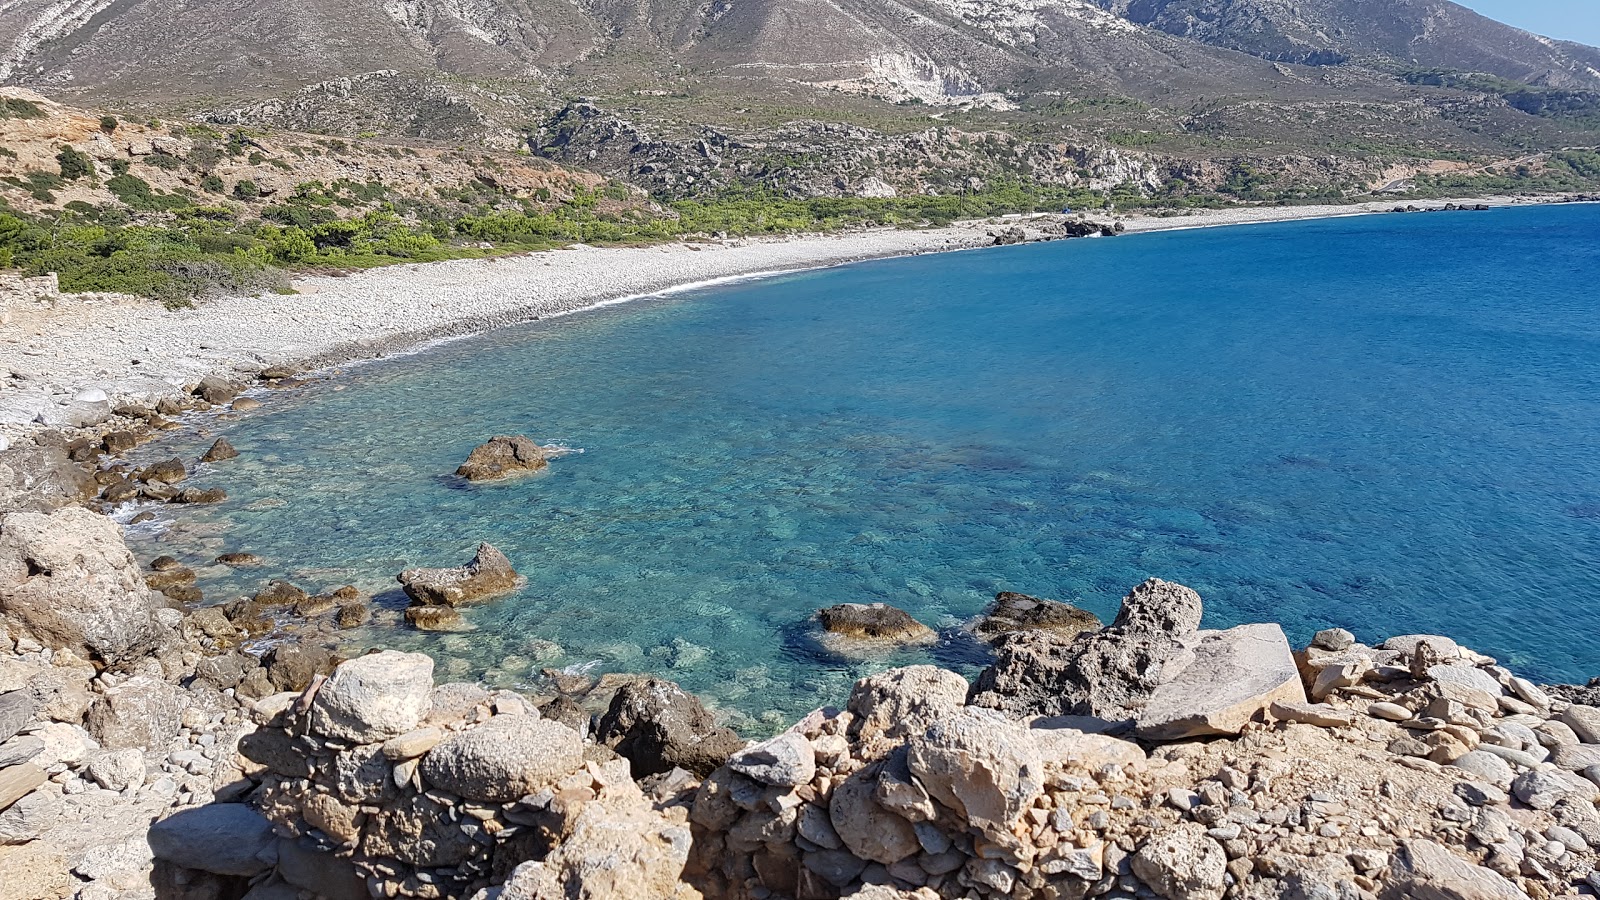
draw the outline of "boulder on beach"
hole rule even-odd
[[[92,474],[70,460],[64,450],[58,447],[35,446],[27,448],[18,447],[0,451],[0,510],[39,512],[47,513],[67,505],[92,498],[100,488]]]
[[[405,570],[396,577],[414,606],[433,606],[454,607],[482,600],[514,590],[522,581],[505,555],[488,543],[481,543],[473,559],[465,565],[452,568],[418,568]]]
[[[845,603],[823,609],[818,612],[818,621],[825,632],[853,639],[895,643],[917,643],[931,641],[935,635],[934,630],[919,622],[904,610],[882,603],[863,604]]]
[[[192,394],[209,404],[216,405],[224,405],[235,399],[240,394],[240,387],[224,379],[214,376],[207,376],[193,389]]]
[[[526,436],[497,436],[473,450],[465,461],[456,471],[456,475],[474,482],[496,480],[537,471],[548,468],[547,451]]]
[[[1068,639],[1082,632],[1099,630],[1103,625],[1094,614],[1068,603],[1038,598],[1016,592],[1000,592],[992,605],[977,622],[973,630],[981,637],[993,640],[1005,634],[1026,631],[1049,631]]]

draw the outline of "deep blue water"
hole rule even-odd
[[[144,553],[175,552],[198,564],[227,548],[261,553],[272,565],[250,573],[205,568],[201,584],[217,599],[278,575],[312,588],[346,583],[387,590],[401,567],[461,563],[480,539],[499,545],[529,579],[521,594],[469,613],[476,632],[446,636],[373,628],[360,640],[433,651],[447,671],[516,685],[545,665],[667,674],[737,716],[774,721],[845,697],[850,682],[868,669],[919,658],[970,666],[980,659],[955,636],[930,652],[858,663],[829,657],[813,644],[808,620],[816,608],[844,601],[890,601],[935,627],[958,626],[1001,589],[1075,601],[1109,619],[1127,588],[1150,575],[1188,583],[1204,596],[1208,626],[1280,620],[1299,642],[1321,627],[1346,626],[1367,640],[1409,631],[1442,631],[1540,678],[1576,680],[1600,671],[1600,207],[1570,206],[1471,213],[1369,217],[1086,240],[884,261],[673,295],[499,332],[360,368],[220,429],[244,454],[195,480],[229,490],[225,505],[182,511],[162,542],[136,529]],[[474,445],[499,432],[582,448],[541,477],[473,488],[446,477]],[[197,453],[209,438],[184,437],[159,449]]]

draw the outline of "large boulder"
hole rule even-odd
[[[374,743],[404,734],[417,728],[430,711],[434,661],[424,654],[384,651],[341,663],[318,691],[312,707],[311,728],[322,735],[359,744]]]
[[[970,701],[974,704],[1019,715],[1089,715],[1111,720],[1131,720],[1160,685],[1187,666],[1193,654],[1186,646],[1198,631],[1202,608],[1200,596],[1185,586],[1152,578],[1134,588],[1124,599],[1118,616],[1108,628],[1067,639],[1047,632],[1023,632],[1011,635],[998,646],[996,662],[981,674]]]
[[[860,680],[854,686],[847,705],[853,717],[850,727],[852,735],[865,745],[881,740],[892,742],[925,731],[932,722],[964,706],[970,686],[960,674],[933,666],[919,665],[888,670]]]
[[[270,870],[277,863],[277,842],[270,822],[260,814],[242,804],[214,804],[181,811],[152,825],[148,833],[149,844],[155,858],[187,868],[223,875],[250,877]]]
[[[500,900],[698,900],[700,894],[681,880],[692,844],[691,832],[680,808],[659,812],[651,808],[635,788],[633,794],[625,793],[585,805],[577,817],[570,835],[542,861],[524,863],[513,870],[500,895]]]
[[[548,465],[546,450],[525,436],[497,436],[474,449],[455,474],[470,481],[483,481],[496,480],[546,469]]]
[[[1393,856],[1379,895],[1382,900],[1526,900],[1527,895],[1502,875],[1457,856],[1442,845],[1426,840],[1405,841]]]
[[[0,522],[0,620],[48,645],[117,666],[152,654],[166,635],[155,617],[158,606],[126,544],[120,527],[109,519],[79,507],[66,507],[49,514],[25,512],[8,514]]]
[[[826,633],[860,641],[895,643],[917,643],[931,641],[935,635],[933,630],[919,622],[904,610],[882,603],[863,604],[845,603],[823,609],[818,612],[818,621]]]
[[[1014,840],[1012,832],[1017,821],[1044,790],[1045,763],[1029,729],[993,710],[965,708],[946,714],[908,742],[907,760],[910,771],[929,794],[993,841]]]
[[[509,802],[536,792],[583,765],[583,741],[571,728],[530,715],[500,715],[475,728],[448,737],[432,748],[422,759],[422,773],[426,782],[467,799],[486,802]]]
[[[87,729],[103,747],[115,750],[125,749],[164,750],[176,739],[181,729],[183,712],[189,695],[163,680],[146,676],[136,676],[111,688],[94,701],[87,716]]]
[[[875,764],[852,774],[834,788],[829,804],[829,822],[838,838],[855,857],[889,866],[916,854],[922,849],[913,825],[906,819],[884,807],[877,798],[880,782],[881,764]]]
[[[1083,632],[1099,630],[1103,625],[1094,614],[1068,603],[1034,597],[1014,592],[1002,592],[996,595],[995,601],[974,626],[974,630],[979,636],[989,640],[995,640],[1006,634],[1027,631],[1048,631],[1068,640]]]
[[[513,591],[520,583],[520,578],[505,555],[488,543],[481,543],[473,559],[463,566],[452,568],[414,568],[400,573],[398,580],[414,605],[424,607],[454,607]]]
[[[1156,690],[1138,717],[1138,736],[1157,741],[1240,733],[1246,723],[1277,701],[1305,704],[1306,698],[1299,672],[1286,637],[1277,624],[1244,625],[1229,630],[1203,633],[1189,665]]]
[[[91,499],[100,489],[92,474],[69,459],[65,451],[58,447],[29,447],[0,451],[0,510],[48,513],[68,505]]]
[[[1226,889],[1227,857],[1221,845],[1207,835],[1205,826],[1193,823],[1182,823],[1155,835],[1134,855],[1131,861],[1133,873],[1159,896],[1171,900],[1221,900]]]
[[[670,681],[649,679],[625,685],[615,694],[607,711],[597,724],[595,739],[631,761],[635,775],[643,776],[667,772],[677,767],[705,776],[725,764],[731,755],[744,747],[744,741],[732,730],[718,725],[714,717],[698,699]]]

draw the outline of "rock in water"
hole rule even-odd
[[[1287,639],[1277,624],[1243,625],[1226,631],[1203,633],[1189,665],[1156,690],[1139,716],[1138,735],[1149,740],[1173,740],[1202,736],[1239,734],[1247,722],[1278,700],[1303,705],[1307,698]]]
[[[239,456],[239,452],[224,438],[218,438],[200,459],[201,463],[212,463],[235,458]]]
[[[437,606],[454,607],[508,592],[516,588],[521,581],[507,558],[489,543],[481,543],[472,561],[463,566],[454,568],[420,568],[407,570],[396,576],[415,606]]]
[[[637,776],[658,774],[679,767],[704,776],[726,763],[730,756],[744,747],[744,742],[733,730],[720,726],[699,700],[670,681],[649,679],[624,685],[614,696],[608,710],[597,724],[595,738],[630,761]]]
[[[933,630],[919,622],[904,610],[882,603],[864,604],[846,603],[819,610],[818,620],[826,632],[856,639],[904,643],[930,641],[934,636]]]
[[[468,459],[456,470],[456,475],[471,481],[490,481],[541,470],[549,467],[545,450],[525,436],[497,436],[470,452]]]
[[[1094,614],[1068,603],[1037,598],[1014,592],[997,593],[994,603],[973,629],[978,635],[993,640],[1005,634],[1024,631],[1049,631],[1069,639],[1082,632],[1099,630],[1103,625]]]
[[[221,378],[214,376],[207,376],[192,391],[193,395],[212,405],[224,405],[233,400],[240,392],[239,387]]]

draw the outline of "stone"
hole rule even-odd
[[[1346,629],[1340,628],[1331,628],[1317,632],[1311,641],[1311,646],[1332,652],[1339,652],[1350,648],[1355,642],[1354,635]]]
[[[1580,703],[1573,703],[1560,715],[1559,720],[1571,728],[1581,742],[1588,744],[1600,744],[1600,708]]]
[[[803,735],[791,731],[748,747],[732,755],[727,764],[731,769],[760,783],[780,787],[793,787],[810,783],[817,774],[813,746]]]
[[[1200,596],[1187,587],[1155,578],[1138,585],[1124,599],[1119,614],[1109,627],[1067,640],[1046,632],[1022,632],[1009,636],[997,645],[996,662],[981,673],[970,702],[1020,716],[1091,715],[1111,721],[1130,720],[1160,685],[1187,666],[1193,654],[1184,645],[1196,635],[1202,612]]]
[[[365,878],[349,860],[318,849],[306,838],[295,840],[281,837],[277,844],[277,859],[276,874],[287,884],[310,892],[323,900],[370,900]]]
[[[406,623],[421,631],[442,632],[463,632],[473,630],[458,610],[448,606],[422,605],[412,605],[403,612]]]
[[[0,743],[8,741],[33,719],[35,712],[35,703],[29,694],[20,690],[0,694]]]
[[[223,875],[250,877],[268,871],[277,863],[277,842],[270,822],[260,814],[242,804],[214,804],[180,811],[153,824],[148,831],[149,844],[155,858],[187,868]]]
[[[268,677],[277,691],[302,691],[311,685],[317,676],[331,674],[341,660],[339,656],[329,648],[315,644],[290,642],[276,644],[261,658],[268,671]]]
[[[384,651],[343,662],[319,689],[312,705],[311,727],[318,734],[355,743],[375,743],[416,730],[431,709],[433,659],[423,654]]]
[[[383,755],[391,761],[397,762],[420,757],[439,743],[444,737],[444,731],[434,725],[409,732],[386,741],[381,748]]]
[[[181,504],[202,504],[219,503],[227,498],[226,492],[220,488],[186,488],[172,497],[170,502]]]
[[[107,690],[95,700],[88,713],[86,726],[90,734],[106,748],[156,750],[165,748],[178,736],[182,723],[182,713],[188,701],[187,695],[175,686],[157,678],[141,675],[128,679]]]
[[[1221,900],[1225,892],[1227,873],[1227,858],[1220,844],[1207,836],[1205,826],[1193,823],[1181,823],[1153,836],[1131,858],[1132,872],[1159,896],[1171,900]]]
[[[690,829],[680,817],[656,811],[632,795],[624,794],[585,805],[573,824],[570,836],[541,861],[519,864],[506,882],[498,900],[696,900],[700,894],[681,882],[692,844]]]
[[[1527,900],[1527,896],[1502,875],[1457,856],[1445,847],[1430,840],[1405,840],[1393,855],[1379,894],[1380,900]]]
[[[0,845],[17,845],[36,841],[60,821],[65,806],[62,793],[49,786],[29,792],[0,812]],[[0,879],[0,896],[4,896],[5,879]],[[8,860],[7,878],[13,877]]]
[[[1451,682],[1496,698],[1505,693],[1498,681],[1489,674],[1478,668],[1470,666],[1441,664],[1429,667],[1427,671],[1428,676],[1437,682]]]
[[[45,783],[47,774],[42,768],[31,763],[24,763],[0,769],[0,810],[5,810],[31,792]]]
[[[73,873],[99,886],[131,891],[139,887],[142,881],[145,888],[149,887],[151,867],[154,861],[148,842],[141,833],[119,842],[92,847],[79,856],[72,866]]]
[[[92,498],[99,489],[94,477],[86,470],[73,462],[60,447],[40,447],[0,449],[0,509],[17,512],[49,513],[65,506]]]
[[[108,454],[119,456],[137,447],[137,436],[131,432],[125,431],[114,431],[106,434],[102,440],[102,445]]]
[[[69,649],[83,658],[94,658],[111,665],[125,664],[153,654],[165,635],[156,618],[157,603],[125,543],[121,528],[109,519],[79,507],[66,507],[48,515],[28,512],[10,513],[0,520],[0,623],[11,622],[13,634],[26,633],[50,648]]]
[[[1368,714],[1376,718],[1397,722],[1403,722],[1411,719],[1413,715],[1410,710],[1398,704],[1385,701],[1381,701],[1370,704],[1367,709]]]
[[[958,813],[971,826],[996,842],[1007,840],[1018,818],[1043,793],[1045,766],[1031,731],[996,711],[966,707],[946,714],[934,722],[922,735],[912,737],[907,746],[907,762],[911,773],[932,797]]]
[[[1050,631],[1069,639],[1084,631],[1098,631],[1103,625],[1094,614],[1070,604],[1058,601],[1042,599],[1014,592],[1002,592],[997,594],[994,602],[974,626],[974,631],[981,637],[993,640],[1004,634],[1022,631]]]
[[[1512,783],[1512,793],[1521,801],[1533,809],[1550,810],[1562,801],[1571,798],[1593,801],[1597,795],[1597,786],[1584,778],[1561,770],[1544,768],[1528,770],[1516,776]]]
[[[1425,642],[1429,644],[1440,657],[1447,659],[1459,656],[1459,645],[1452,639],[1440,635],[1413,634],[1390,637],[1379,646],[1383,649],[1397,651],[1408,656],[1414,655],[1419,644]]]
[[[1585,743],[1557,747],[1551,758],[1556,765],[1576,771],[1600,764],[1600,745]]]
[[[170,485],[180,483],[187,478],[187,471],[182,461],[176,458],[156,462],[138,469],[134,474],[133,479],[140,482],[163,484]]]
[[[1281,721],[1293,722],[1321,727],[1346,727],[1354,724],[1356,715],[1353,710],[1341,709],[1325,704],[1300,703],[1291,701],[1274,701],[1269,709],[1273,717]]]
[[[1157,689],[1138,717],[1138,736],[1150,740],[1175,740],[1202,736],[1239,734],[1246,724],[1277,701],[1304,704],[1307,698],[1290,647],[1279,625],[1262,623],[1202,634],[1190,664]]]
[[[490,802],[509,802],[538,791],[583,765],[583,744],[579,735],[565,726],[543,720],[534,715],[504,715],[492,717],[487,723],[444,739],[422,758],[421,772],[428,783],[468,799]]]
[[[467,459],[456,471],[455,475],[474,482],[496,480],[539,471],[549,467],[546,451],[530,439],[523,436],[496,436],[486,443],[472,450]]]
[[[414,605],[454,607],[485,599],[517,589],[521,581],[508,559],[489,543],[481,543],[472,561],[463,566],[454,568],[418,568],[404,571],[397,578]]]
[[[207,403],[214,405],[224,405],[235,399],[240,394],[240,388],[224,379],[214,376],[207,376],[201,380],[191,393]]]
[[[259,400],[247,397],[239,397],[230,404],[230,408],[236,412],[249,412],[261,408],[262,404]]]
[[[340,629],[348,629],[360,627],[369,623],[372,618],[372,612],[369,604],[361,600],[339,603],[335,616],[335,622]]]
[[[251,553],[237,552],[223,553],[216,558],[215,563],[234,568],[252,568],[259,567],[265,564],[265,560],[259,556]]]
[[[668,772],[677,767],[704,776],[724,765],[732,754],[742,749],[745,742],[733,730],[720,726],[699,700],[670,681],[652,678],[626,684],[615,693],[607,711],[596,723],[595,740],[631,761],[635,775],[641,777]]]
[[[85,768],[89,778],[106,790],[121,791],[131,786],[143,786],[146,774],[146,766],[143,751],[136,747],[118,750],[96,752],[91,755]]]
[[[201,457],[199,461],[208,464],[237,458],[240,454],[227,439],[219,437]]]
[[[818,621],[825,632],[851,639],[897,643],[920,643],[932,640],[936,634],[932,629],[915,620],[910,614],[896,607],[881,603],[862,604],[858,603],[845,603],[818,610]]]
[[[965,705],[970,685],[959,674],[933,666],[922,665],[893,669],[859,680],[852,689],[847,708],[854,715],[849,727],[852,735],[865,745],[878,740],[895,740],[924,732],[933,721]]]
[[[10,766],[31,761],[42,754],[46,748],[44,742],[38,738],[30,735],[26,736],[16,737],[0,745],[0,767]]]
[[[878,767],[870,766],[851,775],[835,787],[829,802],[829,820],[835,832],[853,856],[859,859],[890,865],[912,856],[921,850],[921,844],[911,823],[883,807],[876,799]]]

